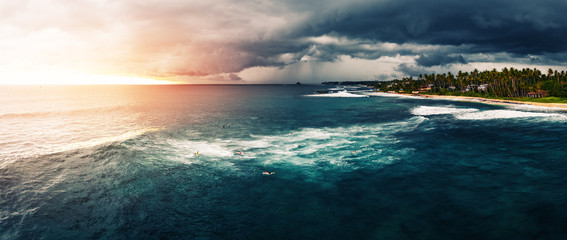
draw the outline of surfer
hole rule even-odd
[[[265,171],[264,170],[263,175],[272,175],[276,173],[274,172],[269,172]]]
[[[242,155],[243,155],[243,152],[241,151],[237,151],[237,154]]]

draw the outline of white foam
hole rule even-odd
[[[344,87],[342,88],[349,89],[357,89],[362,87],[359,85],[345,85],[341,87]]]
[[[168,140],[168,145],[173,146],[175,149],[182,150],[184,156],[189,156],[187,157],[195,156],[195,152],[196,153],[201,156],[218,157],[226,157],[234,155],[234,151],[229,149],[221,143],[211,143],[203,141],[186,141],[172,140]]]
[[[405,122],[401,122],[384,124],[379,124],[368,126],[358,126],[331,128],[307,128],[289,135],[270,136],[262,137],[271,143],[269,148],[257,150],[257,156],[261,158],[267,157],[266,164],[271,164],[279,162],[302,166],[307,166],[321,162],[325,162],[333,165],[345,167],[351,165],[350,161],[356,158],[369,155],[382,154],[381,151],[376,150],[376,146],[384,146],[384,148],[392,148],[388,146],[400,143],[397,139],[392,137],[391,134],[404,131],[411,131],[426,119],[423,117],[414,117]],[[368,164],[382,164],[391,163],[391,161],[382,161],[378,162],[368,162]],[[386,158],[384,155],[379,158]]]
[[[245,146],[246,146],[246,149],[255,148],[265,148],[271,145],[270,141],[267,139],[255,139],[257,140],[243,141],[239,141],[240,145]],[[252,135],[252,137],[258,137],[260,136],[256,136]]]
[[[505,102],[507,101],[500,102],[489,99],[477,98],[466,97],[444,96],[436,96],[433,98],[424,98],[424,99],[440,101],[448,101],[469,102],[473,102],[484,103],[494,105],[501,105],[507,108],[514,109],[532,111],[549,111],[554,112],[559,111],[563,111],[564,109],[559,107],[541,106],[534,105],[518,102]]]
[[[541,106],[526,104],[518,104],[516,105],[509,105],[508,108],[521,110],[536,111],[537,111],[556,112],[564,109],[556,107],[554,107]]]
[[[397,98],[401,98],[418,99],[424,99],[424,97],[419,96],[405,95],[392,93],[378,92],[364,92],[363,94],[367,95],[368,96],[388,97]]]
[[[293,135],[295,141],[301,141],[317,139],[318,140],[323,140],[332,138],[333,137],[346,135],[344,133],[333,131],[329,131],[329,129],[305,128],[307,129],[303,129],[300,131],[292,132],[291,131],[289,135]]]
[[[496,110],[490,110],[480,111],[479,109],[469,108],[459,108],[448,106],[443,107],[429,106],[420,106],[411,110],[412,114],[420,116],[441,115],[453,115],[456,119],[465,120],[481,120],[502,119],[525,118],[539,118],[543,120],[547,119],[552,120],[567,120],[567,115],[559,113],[539,112],[521,111],[508,109]]]
[[[141,130],[137,130],[129,132],[116,136],[110,137],[106,137],[95,139],[80,143],[67,145],[67,147],[59,150],[60,151],[75,149],[82,148],[91,147],[107,143],[122,141],[123,141],[134,138],[148,132],[156,131],[159,129],[139,129]]]
[[[183,139],[153,139],[149,142],[142,144],[148,148],[156,148],[162,153],[160,159],[188,164],[211,164],[218,167],[236,170],[238,161],[251,160],[260,165],[265,165],[267,169],[281,165],[297,166],[296,171],[303,171],[307,175],[319,176],[318,168],[321,164],[336,167],[338,171],[352,171],[360,167],[382,167],[404,158],[397,155],[411,154],[411,150],[394,146],[401,142],[393,134],[406,131],[411,131],[420,125],[426,118],[419,116],[410,118],[406,121],[366,125],[358,125],[346,127],[320,128],[305,127],[300,129],[293,129],[289,132],[271,135],[250,135],[250,138],[244,140],[239,138],[221,139],[216,139],[208,141],[199,141]],[[198,151],[199,155],[192,155]],[[240,150],[244,154],[237,154]]]
[[[22,158],[38,156],[43,155],[63,152],[80,149],[94,147],[115,142],[119,142],[134,138],[148,132],[156,131],[158,129],[149,129],[141,129],[128,132],[115,136],[104,137],[92,139],[89,140],[63,144],[55,144],[51,146],[34,146],[35,150],[31,151],[28,149],[22,149],[19,144],[3,144],[8,146],[5,150],[3,149],[1,153],[7,152],[6,156],[15,156],[10,159],[6,159],[0,162],[0,168],[8,165]]]
[[[486,111],[482,111],[465,113],[455,115],[455,118],[463,120],[480,120],[501,119],[524,118],[531,118],[535,117],[542,118],[549,118],[551,117],[557,119],[563,118],[564,116],[560,114],[545,113],[539,112],[529,112],[510,110],[490,110]]]
[[[443,107],[431,106],[420,106],[411,110],[411,114],[420,116],[441,115],[453,115],[465,113],[475,112],[479,111],[478,109],[468,108]]]
[[[357,98],[364,97],[369,97],[366,95],[356,94],[350,93],[346,91],[339,91],[341,92],[331,93],[312,94],[305,95],[303,96],[310,97],[342,97],[349,98],[353,97]]]

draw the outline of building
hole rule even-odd
[[[431,87],[428,86],[428,85],[424,85],[420,87],[419,91],[422,92],[431,91]]]
[[[527,96],[533,98],[540,98],[549,96],[549,93],[546,91],[540,90],[535,91],[537,92],[531,92],[527,93]]]
[[[490,84],[483,84],[479,85],[477,89],[480,91],[487,91],[487,89],[489,85]]]

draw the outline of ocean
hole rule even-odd
[[[0,92],[0,239],[421,239],[567,239],[567,113],[561,110],[519,106],[499,106],[480,103],[427,99],[379,93],[363,87],[309,85],[184,85],[173,86],[1,86]]]

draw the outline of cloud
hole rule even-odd
[[[289,71],[271,71],[275,74],[289,74],[288,78],[320,75],[329,65],[346,72],[338,74],[349,79],[358,79],[362,76],[343,67],[355,62],[365,67],[367,62],[380,61],[387,57],[405,59],[403,63],[391,64],[387,74],[366,72],[371,76],[389,76],[398,73],[412,73],[423,70],[488,62],[504,63],[565,65],[567,59],[567,21],[567,2],[554,0],[530,1],[494,0],[460,1],[440,0],[432,1],[410,0],[361,0],[347,1],[325,0],[303,1],[298,0],[282,1],[250,0],[239,1],[221,0],[210,2],[193,0],[103,1],[3,1],[0,13],[0,48],[0,67],[28,69],[37,66],[52,66],[79,71],[178,79],[185,81],[192,79],[207,81],[222,75],[224,79],[246,79],[242,73],[249,69],[267,68],[284,70],[309,65],[314,71],[303,71],[301,76]]]
[[[488,52],[498,52],[502,51],[525,54],[539,52],[549,52],[564,51],[566,47],[565,40],[567,33],[559,30],[567,25],[567,21],[562,15],[562,11],[566,10],[567,4],[555,1],[531,2],[523,2],[519,4],[515,1],[432,1],[402,0],[400,1],[391,1],[369,2],[357,8],[353,8],[342,14],[349,17],[320,16],[322,24],[311,27],[324,34],[331,31],[341,35],[397,43],[409,43],[440,45],[454,45],[469,44],[478,46],[478,48]],[[550,35],[550,38],[542,39],[540,34]],[[547,43],[537,43],[536,39],[542,40]],[[328,24],[329,18],[333,20],[333,24]]]
[[[237,75],[233,73],[232,73],[228,75],[228,79],[232,81],[241,81],[242,79]]]
[[[527,55],[539,55],[540,64],[563,64],[567,59],[561,59],[567,47],[567,32],[561,31],[561,27],[567,27],[567,21],[562,15],[562,11],[567,9],[567,4],[554,1],[547,1],[535,3],[529,2],[519,4],[515,1],[477,1],[473,2],[400,0],[402,1],[361,1],[346,5],[336,4],[321,11],[310,11],[306,21],[297,26],[289,26],[288,35],[282,35],[284,40],[268,42],[262,42],[268,46],[256,50],[265,59],[285,53],[294,55],[298,59],[334,62],[340,56],[346,55],[351,57],[371,60],[386,56],[418,56],[415,62],[421,67],[445,66],[492,59],[497,62],[524,63]],[[263,61],[256,64],[264,66],[279,65],[273,61]],[[410,72],[406,65],[396,69]],[[475,58],[479,54],[485,54],[485,59]],[[271,49],[272,44],[280,47]],[[309,8],[314,6],[303,6]]]
[[[420,67],[406,63],[403,63],[396,67],[396,70],[402,73],[407,76],[417,76],[421,74],[430,73],[431,71],[426,69],[422,67]]]
[[[93,69],[105,72],[124,72],[163,77],[180,75],[185,76],[199,76],[211,74],[237,72],[249,66],[283,64],[269,50],[277,47],[269,43],[290,23],[284,17],[293,15],[266,1],[245,1],[241,2],[225,1],[208,2],[196,1],[161,1],[151,0],[142,2],[136,1],[75,1],[65,4],[61,2],[23,1],[19,4],[9,4],[0,11],[7,14],[1,16],[0,31],[11,37],[0,39],[0,46],[8,46],[12,48],[2,47],[2,52],[14,55],[24,55],[21,65],[57,64],[59,67],[78,68],[74,65],[79,62]],[[8,58],[1,58],[0,62],[13,62]],[[257,51],[253,46],[261,46],[264,51]],[[27,50],[39,44],[43,45],[31,50]],[[45,32],[50,34],[37,34]]]
[[[311,61],[301,61],[282,67],[257,67],[247,68],[238,74],[246,83],[261,83],[266,81],[266,79],[270,79],[275,82],[294,83],[298,81],[302,83],[319,83],[327,81],[372,81],[378,79],[382,79],[402,76],[393,69],[401,63],[405,63],[414,62],[411,57],[398,56],[394,57],[383,57],[371,60],[367,59],[354,58],[344,55],[338,57],[335,61],[331,62]]]
[[[457,63],[460,64],[466,64],[466,62],[462,55],[457,55],[453,56],[442,54],[421,54],[416,60],[417,63],[422,66],[429,67],[439,65],[445,65]]]

